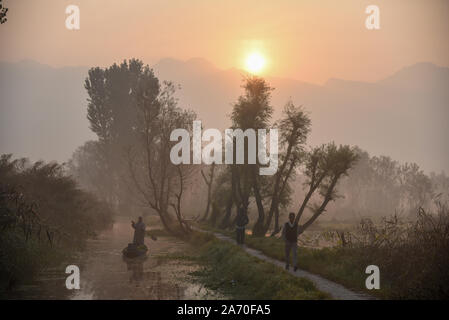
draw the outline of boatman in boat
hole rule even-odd
[[[132,222],[132,226],[134,229],[134,236],[133,243],[137,245],[143,245],[144,243],[145,231],[146,227],[141,216],[140,218],[139,216],[138,221],[136,224],[133,220]]]

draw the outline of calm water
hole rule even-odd
[[[145,242],[149,249],[149,254],[146,258],[128,259],[123,259],[121,251],[132,239],[133,230],[129,222],[122,219],[113,225],[112,229],[104,232],[95,239],[89,240],[85,250],[69,261],[57,268],[45,270],[33,283],[19,287],[8,296],[13,299],[217,299],[224,298],[215,292],[207,290],[190,277],[189,273],[198,269],[198,266],[183,260],[182,261],[163,258],[168,253],[179,253],[187,249],[187,244],[174,239],[161,237],[156,241],[146,238]],[[80,267],[80,290],[68,290],[65,286],[66,276],[65,267],[71,263]]]

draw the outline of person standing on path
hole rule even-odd
[[[236,218],[236,240],[238,244],[244,244],[245,230],[245,228],[249,221],[248,217],[243,207],[239,207],[238,214]]]
[[[282,232],[282,237],[285,242],[285,252],[286,264],[285,269],[289,271],[290,259],[290,252],[292,252],[292,259],[295,273],[297,270],[297,241],[299,233],[299,226],[296,224],[294,224],[295,215],[292,211],[289,214],[289,220],[284,225]]]

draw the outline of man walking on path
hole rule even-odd
[[[236,240],[238,244],[244,244],[245,228],[249,221],[248,217],[243,207],[239,207],[238,214],[236,218]]]
[[[285,251],[286,265],[285,267],[288,271],[290,260],[290,253],[292,250],[292,257],[294,269],[295,273],[297,269],[297,240],[299,232],[298,233],[299,228],[298,225],[294,224],[295,215],[292,211],[289,214],[289,221],[285,223],[282,232],[282,237],[285,242]]]

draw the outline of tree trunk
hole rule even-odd
[[[211,202],[211,198],[213,181],[214,177],[215,163],[213,163],[210,170],[209,179],[207,179],[202,170],[201,173],[206,184],[208,188],[207,197],[207,204],[203,218],[199,221],[206,221],[208,217],[210,209]]]
[[[251,172],[252,176],[253,184],[253,189],[256,201],[256,203],[258,210],[258,218],[254,226],[253,227],[253,235],[256,236],[264,236],[266,231],[264,227],[264,223],[265,215],[263,206],[262,199],[257,181],[256,172],[257,167],[254,167]]]
[[[327,205],[332,199],[332,194],[335,187],[338,181],[339,176],[335,176],[332,180],[330,185],[329,186],[323,201],[319,208],[317,209],[316,210],[312,216],[307,222],[300,226],[300,233],[303,233],[320,215],[324,212]]]
[[[278,234],[281,230],[280,226],[279,225],[279,208],[277,207],[275,211],[275,224],[274,229],[271,235],[272,237]]]
[[[220,225],[220,229],[221,227],[223,229],[228,227],[230,223],[230,219],[232,211],[233,203],[233,198],[234,197],[230,196],[226,206],[226,210],[225,215],[222,220]]]

